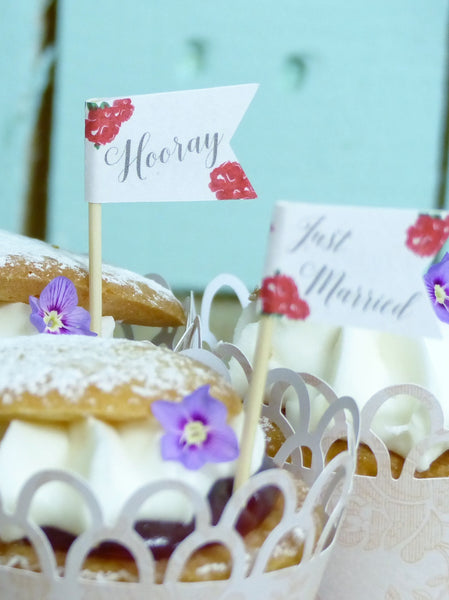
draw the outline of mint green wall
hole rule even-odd
[[[87,207],[83,200],[83,134],[84,100],[89,97],[146,93],[252,82],[260,82],[260,88],[234,139],[233,148],[258,193],[259,200],[229,203],[105,205],[103,209],[103,256],[107,260],[141,272],[160,272],[174,288],[201,288],[217,273],[231,270],[251,286],[258,282],[263,264],[267,229],[273,203],[278,199],[427,208],[435,205],[445,98],[445,70],[449,0],[281,0],[276,3],[266,0],[164,0],[95,0],[60,0],[56,113],[52,152],[50,241],[74,250],[87,251]]]

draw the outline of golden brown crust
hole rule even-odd
[[[0,419],[7,420],[15,418],[49,421],[70,421],[90,415],[108,421],[121,421],[151,417],[151,402],[161,399],[178,401],[202,385],[209,385],[211,395],[220,400],[227,406],[229,419],[242,411],[242,403],[240,398],[229,384],[216,372],[203,364],[188,357],[147,343],[121,339],[109,339],[81,336],[54,336],[44,334],[0,340]]]
[[[416,471],[415,476],[418,478],[448,477],[449,477],[449,450],[447,450],[434,461],[433,461],[428,470],[422,472]]]
[[[377,474],[377,463],[374,454],[367,445],[362,443],[359,446],[357,453],[356,474],[375,477]],[[415,477],[420,478],[426,478],[449,477],[449,450],[447,450],[431,463],[430,467],[424,471],[415,471]],[[285,438],[279,428],[274,423],[270,423],[265,426],[268,433],[267,454],[273,457],[279,449],[285,440]],[[405,458],[390,450],[391,475],[395,479],[399,478],[403,468]],[[325,460],[328,462],[341,452],[347,450],[347,444],[346,440],[341,439],[335,441],[330,447]],[[310,449],[303,447],[303,460],[306,467],[310,466]]]
[[[360,444],[357,455],[356,473],[360,475],[373,476],[377,476],[377,465],[375,457],[370,448],[365,444]],[[415,471],[415,478],[424,478],[449,477],[449,449],[436,459],[426,471]],[[391,473],[393,478],[397,479],[401,474],[404,463],[404,458],[393,451],[390,451]],[[326,458],[330,460],[339,453],[347,449],[347,445],[345,440],[337,440],[331,447]]]
[[[61,275],[68,277],[76,287],[80,306],[89,309],[89,291],[88,260],[86,256],[60,250],[41,241],[0,231],[0,302],[21,302],[28,303],[29,295],[38,297],[45,286],[54,278]],[[178,326],[185,323],[185,315],[183,307],[170,290],[131,271],[108,265],[103,265],[102,277],[103,281],[103,314],[113,316],[116,320],[138,325],[155,326]]]

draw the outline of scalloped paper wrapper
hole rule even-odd
[[[269,401],[263,407],[262,418],[276,424],[286,436],[274,459],[279,467],[256,474],[232,496],[217,524],[212,526],[209,504],[191,488],[174,481],[157,482],[143,487],[131,496],[114,523],[106,523],[94,494],[85,482],[78,477],[61,471],[40,472],[28,480],[22,489],[14,514],[8,514],[0,508],[0,532],[6,526],[19,526],[31,542],[39,557],[41,572],[37,573],[10,565],[0,566],[0,598],[15,600],[136,600],[150,599],[165,600],[211,600],[282,600],[314,600],[335,544],[335,538],[348,497],[354,468],[359,415],[352,399],[334,399],[315,432],[303,426],[294,431],[281,411],[285,389],[294,388],[303,416],[310,412],[308,391],[301,378],[291,371],[281,369],[268,373]],[[152,556],[132,527],[138,508],[150,496],[165,488],[180,490],[192,504],[196,524],[194,532],[183,540],[170,557],[163,583],[156,583]],[[91,516],[91,527],[75,539],[68,552],[63,572],[58,568],[50,545],[40,528],[27,519],[29,508],[37,489],[54,480],[64,481],[78,491],[81,495]],[[233,526],[246,503],[256,490],[267,485],[275,485],[284,497],[284,515],[253,558],[247,554],[242,539]],[[138,570],[138,582],[126,583],[114,581],[112,574],[90,579],[83,570],[83,562],[90,549],[101,540],[117,540],[133,554]],[[209,542],[222,542],[231,552],[233,566],[230,580],[188,583],[178,581],[185,562],[193,551]],[[266,564],[285,534],[293,530],[304,546],[301,564],[265,573]],[[238,355],[237,349],[223,344],[215,354],[195,347],[196,340],[184,352],[219,368],[229,378],[221,358]],[[345,430],[345,436],[351,441],[349,451],[338,456],[326,466],[323,458],[332,440],[334,431]],[[296,508],[295,477],[300,477],[311,487],[301,509]],[[303,466],[301,445],[312,449],[312,461],[310,467]],[[317,513],[322,514],[322,523],[317,527]]]
[[[415,474],[419,458],[423,452],[435,446],[449,447],[449,432],[444,430],[442,407],[431,393],[418,386],[412,385],[400,385],[387,388],[374,395],[361,412],[361,440],[371,448],[377,460],[378,472],[376,477],[355,475],[347,510],[337,537],[336,550],[325,574],[319,595],[320,600],[350,600],[362,598],[366,600],[441,600],[449,598],[449,478],[416,478]],[[411,450],[405,462],[399,479],[392,479],[388,451],[385,445],[370,429],[372,420],[379,407],[391,397],[402,394],[414,396],[426,406],[430,414],[431,434]]]
[[[188,348],[201,348],[202,342],[200,336],[200,329],[199,317],[196,312],[193,292],[191,292],[184,300],[182,304],[187,318],[185,326],[175,327],[161,327],[139,326],[123,323],[117,323],[118,329],[117,336],[129,339],[143,339],[148,340],[157,345],[162,345],[175,351],[179,351]],[[162,276],[153,273],[145,275],[147,278],[156,282],[170,290],[170,286]]]
[[[360,441],[368,445],[376,457],[378,472],[376,477],[355,475],[346,511],[337,535],[334,551],[325,572],[317,600],[449,600],[449,478],[420,479],[415,477],[418,461],[424,451],[439,445],[444,449],[449,448],[449,431],[444,429],[444,419],[440,403],[430,392],[419,386],[403,384],[389,387],[376,393],[361,411]],[[409,452],[399,479],[391,477],[390,457],[386,446],[371,429],[371,423],[380,406],[390,398],[402,394],[415,396],[429,411],[430,434]],[[218,290],[226,286],[233,289],[243,309],[249,302],[240,281],[235,285],[233,276],[222,274],[210,283],[205,293],[201,311],[203,336],[213,347],[218,342],[209,328],[209,320],[213,299]],[[305,382],[319,388],[318,379],[303,373]],[[246,359],[245,374],[248,379],[251,373],[251,364]],[[329,403],[335,395],[327,390],[325,396]],[[328,387],[321,381],[321,392]],[[239,361],[242,365],[246,357],[241,356]],[[345,437],[342,429],[340,437]]]

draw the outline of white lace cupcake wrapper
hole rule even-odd
[[[296,432],[286,420],[282,409],[285,390],[292,387],[305,415],[308,411],[309,397],[308,390],[299,375],[284,369],[269,373],[267,402],[263,407],[263,416],[275,423],[286,433],[286,439],[274,459],[281,468],[264,471],[251,478],[230,500],[217,524],[211,525],[209,507],[193,489],[172,481],[161,482],[143,487],[130,497],[115,523],[106,523],[94,494],[81,478],[59,471],[45,471],[34,476],[22,487],[15,513],[8,514],[0,508],[0,526],[18,526],[30,540],[39,556],[42,573],[32,573],[5,566],[0,567],[0,590],[5,590],[5,596],[17,599],[42,598],[73,600],[93,598],[115,600],[123,596],[130,600],[149,597],[161,599],[210,597],[249,600],[257,596],[263,599],[283,598],[287,600],[296,598],[299,589],[304,600],[314,598],[331,552],[350,489],[355,459],[355,444],[358,434],[358,412],[352,399],[335,399],[319,427],[312,432],[306,427]],[[139,506],[150,496],[165,488],[174,488],[184,494],[193,505],[196,522],[195,531],[179,544],[169,561],[163,585],[154,583],[154,563],[142,540],[133,530],[133,522]],[[69,549],[63,574],[58,570],[52,549],[40,528],[28,520],[29,507],[39,488],[55,480],[62,481],[76,489],[82,497],[91,516],[91,527],[77,538]],[[274,484],[284,496],[285,506],[283,517],[250,563],[241,538],[233,526],[244,506],[258,488]],[[82,575],[84,558],[92,547],[102,540],[117,540],[134,555],[139,574],[139,583],[116,583],[109,581],[87,581]],[[180,583],[179,578],[187,558],[196,550],[209,542],[223,543],[230,551],[234,563],[230,579],[222,582]],[[269,573],[264,573],[267,562],[286,533],[291,531],[300,532],[304,545],[304,556],[300,565]],[[346,437],[353,441],[349,452],[341,454],[328,465],[324,465],[323,448],[327,447],[332,429],[329,424],[339,427],[346,423]],[[311,487],[304,504],[300,510],[295,507],[296,489],[286,469],[294,475],[301,476]],[[186,352],[225,371],[225,365],[217,355],[203,349],[187,348]],[[312,449],[313,457],[311,469],[304,467],[298,445],[305,445]],[[317,543],[314,516],[318,507],[324,511],[324,524]],[[229,346],[221,350],[234,357],[239,354]]]

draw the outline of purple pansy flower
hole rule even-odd
[[[39,299],[30,295],[29,300],[32,311],[30,316],[30,320],[40,333],[59,334],[74,334],[94,336],[97,334],[90,330],[90,313],[85,309],[78,306],[78,298],[75,286],[71,280],[63,276],[57,276],[42,290]]]
[[[426,274],[424,276],[424,281],[430,297],[433,307],[438,318],[442,321],[449,323],[449,253],[446,253],[441,261],[430,267]]]
[[[175,402],[160,400],[153,402],[151,406],[154,415],[165,429],[165,433],[161,439],[161,452],[163,460],[176,460],[181,462],[187,469],[196,470],[208,462],[225,462],[235,460],[239,453],[238,442],[235,432],[227,423],[227,410],[224,404],[210,395],[208,385],[200,387],[190,394],[184,397],[181,402]]]

